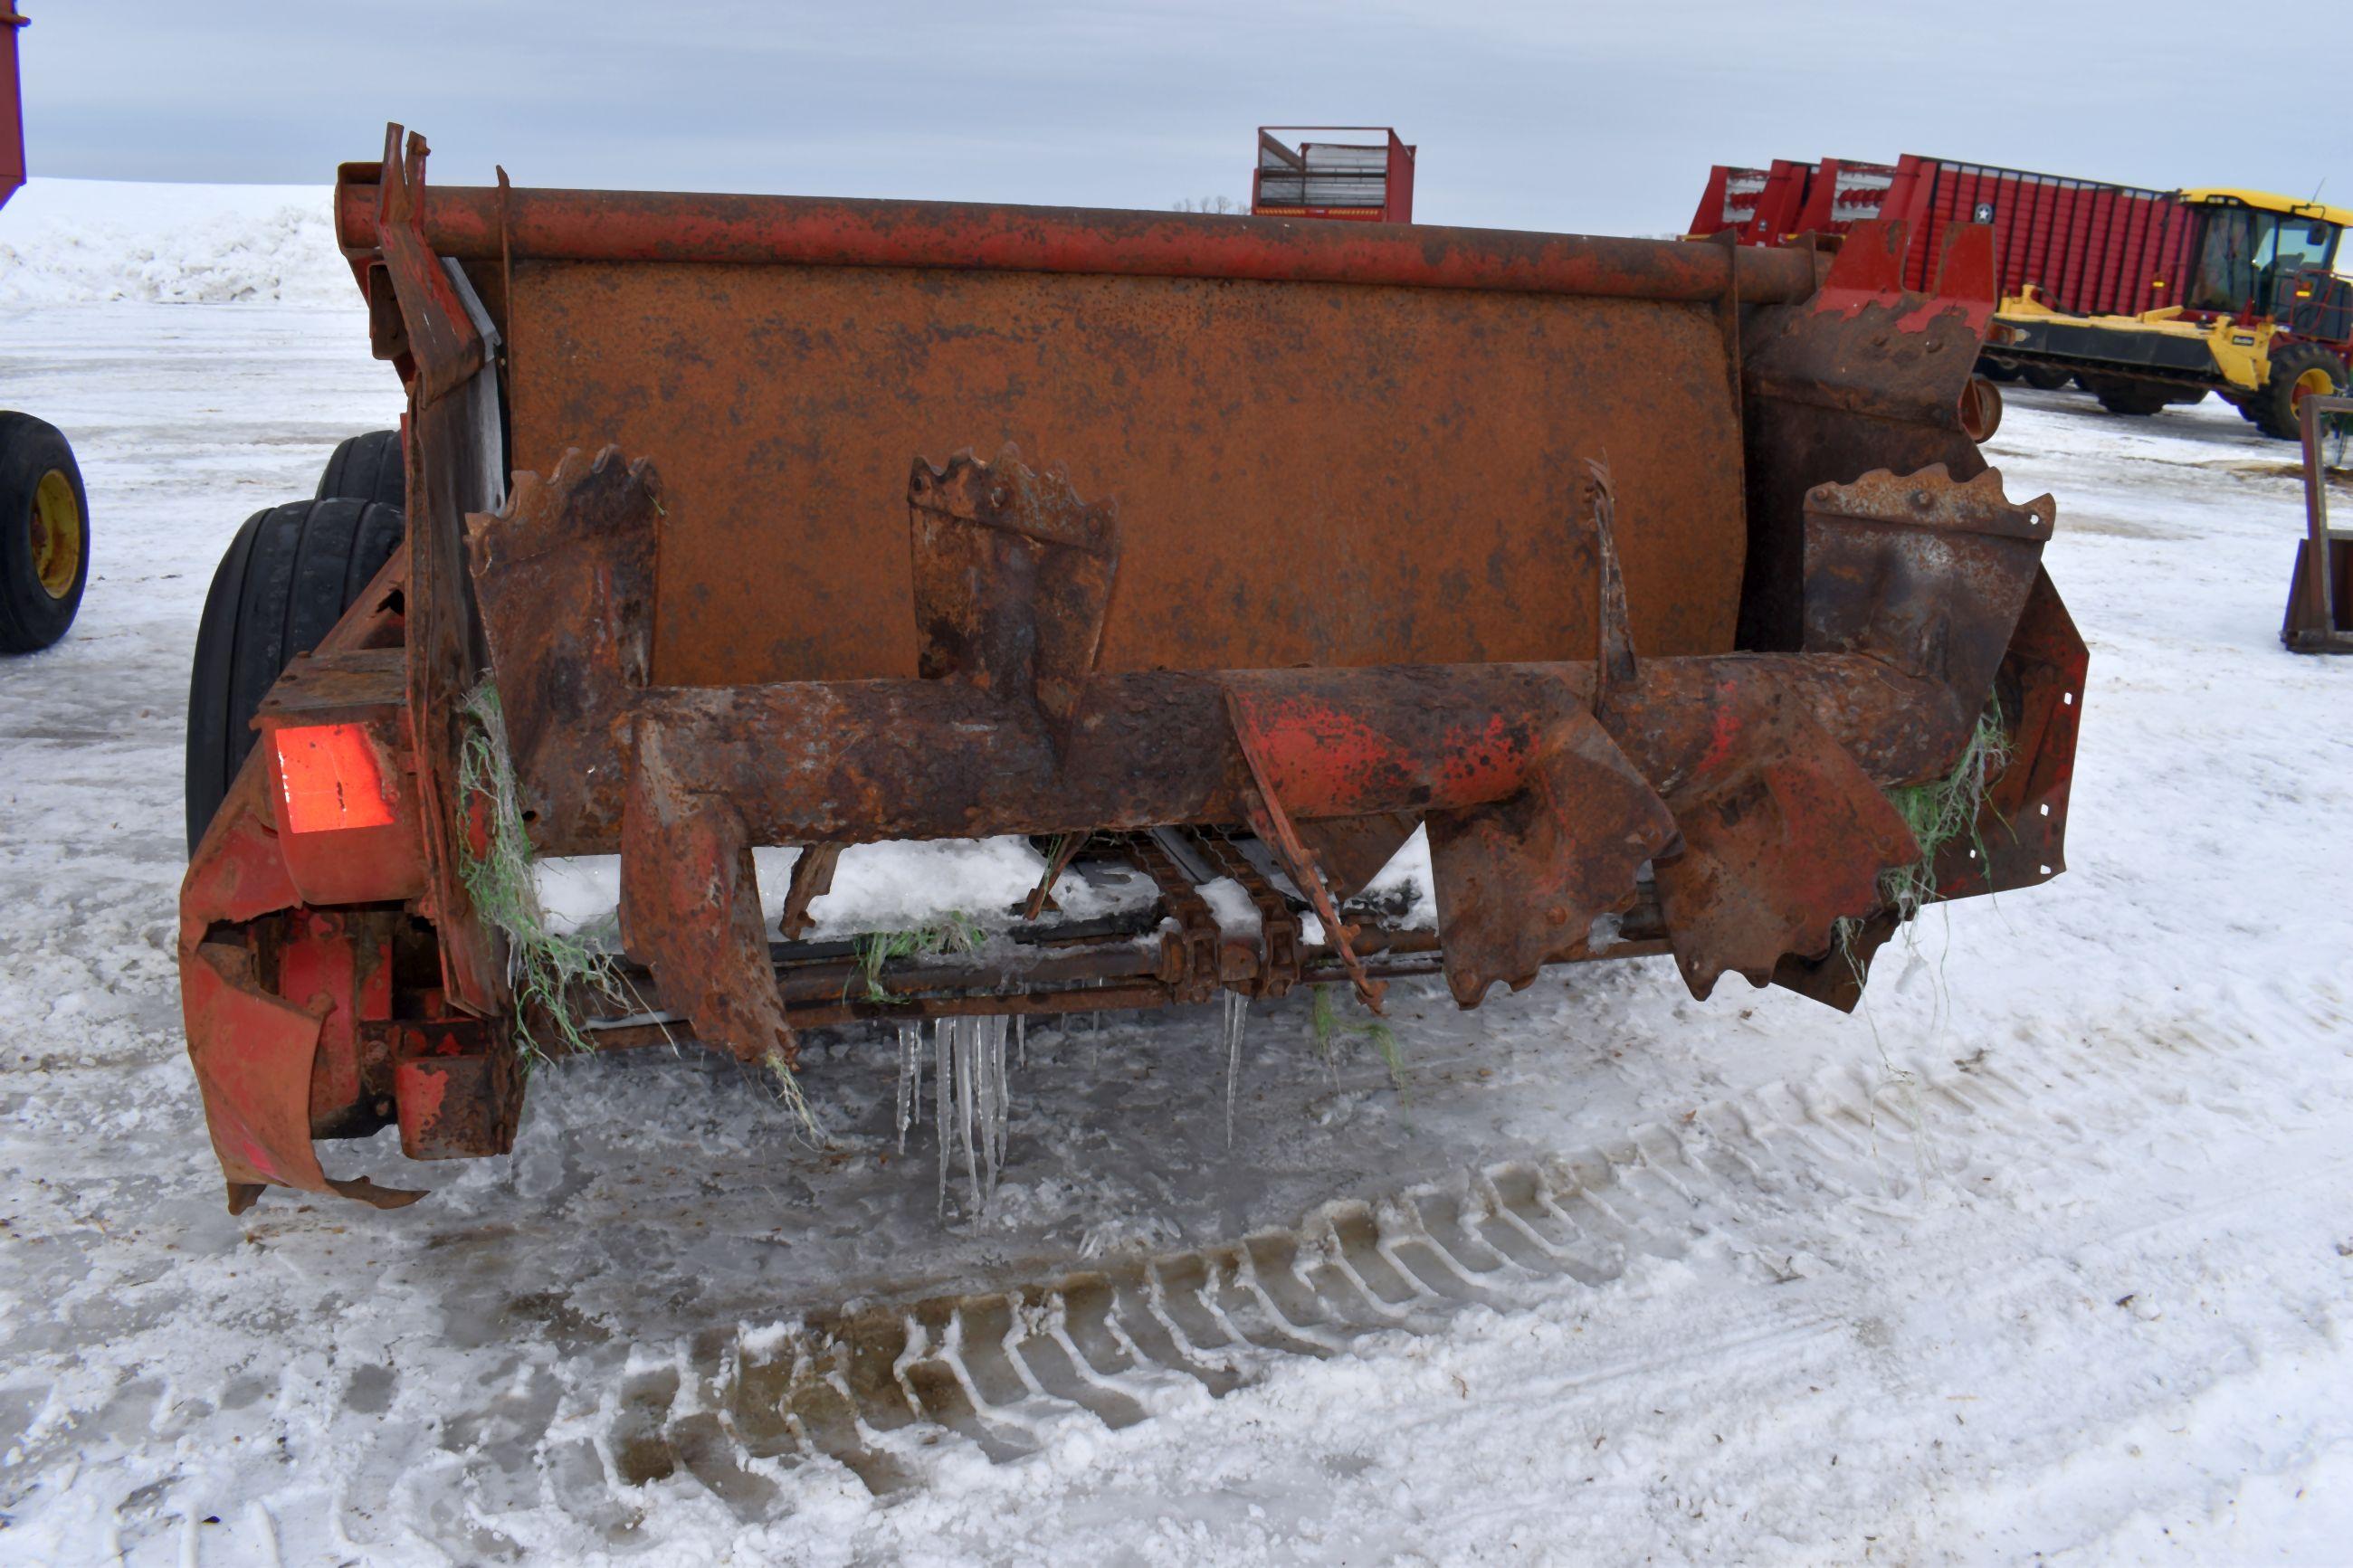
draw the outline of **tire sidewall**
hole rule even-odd
[[[2316,343],[2297,343],[2274,356],[2265,384],[2249,402],[2253,412],[2247,416],[2265,434],[2283,440],[2301,440],[2301,428],[2294,394],[2295,382],[2314,368],[2327,368],[2340,395],[2348,384],[2348,368],[2345,361],[2325,347]]]
[[[69,441],[55,426],[27,414],[0,411],[0,595],[6,601],[0,612],[0,645],[9,651],[28,652],[50,646],[62,637],[74,620],[87,585],[92,552],[89,506],[84,484]],[[67,595],[52,598],[38,583],[32,560],[29,521],[39,481],[52,468],[62,473],[70,487],[81,524],[81,547],[75,577]]]
[[[311,650],[360,597],[406,531],[403,513],[388,505],[337,498],[290,502],[254,513],[234,536],[213,579],[198,625],[191,671],[184,773],[188,847],[193,854],[256,741],[248,721],[269,687],[298,654]],[[305,551],[306,541],[325,547],[318,555]],[[322,536],[313,530],[322,518],[331,531]]]

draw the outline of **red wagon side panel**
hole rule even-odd
[[[2014,296],[2031,285],[2052,307],[2080,314],[2137,314],[2168,306],[2193,263],[2194,216],[2172,193],[1907,154],[1903,163],[1913,184],[1908,215],[1915,226],[1906,268],[1906,286],[1917,287],[1946,229],[1953,224],[1985,223],[1993,230],[1999,285],[2003,296]]]

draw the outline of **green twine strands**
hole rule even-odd
[[[572,998],[581,987],[624,1005],[634,998],[610,956],[576,936],[552,931],[533,882],[532,848],[524,826],[499,695],[487,678],[459,706],[465,727],[458,757],[460,801],[483,800],[489,807],[484,846],[479,853],[460,825],[460,879],[478,914],[504,936],[508,950],[508,981],[516,1005],[516,1037],[526,1064],[548,1059],[551,1046],[580,1052],[593,1048],[581,1031]],[[554,1030],[554,1040],[543,1042],[533,1032],[534,1020]]]

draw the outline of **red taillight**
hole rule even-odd
[[[395,821],[394,806],[386,795],[375,751],[364,727],[353,723],[277,729],[274,738],[281,791],[281,831],[297,834],[378,826]]]

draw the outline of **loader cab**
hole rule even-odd
[[[2182,192],[2183,204],[2202,210],[2195,268],[2183,304],[2192,310],[2269,320],[2292,306],[2293,290],[2284,286],[2306,274],[2327,274],[2336,260],[2343,230],[2353,218],[2353,212],[2261,192],[2197,190]]]

